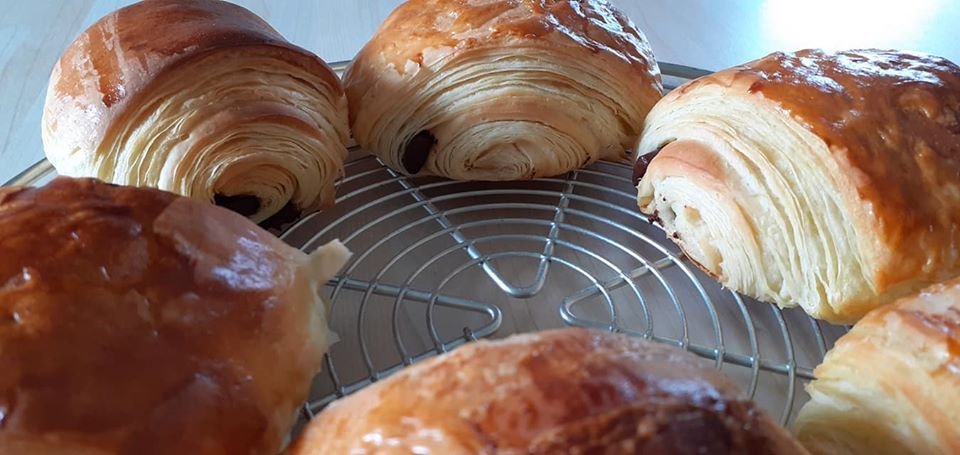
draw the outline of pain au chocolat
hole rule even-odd
[[[93,180],[61,177],[42,188],[0,188],[0,454],[278,454],[288,436],[333,335],[326,326],[326,307],[319,292],[348,257],[344,246],[334,242],[309,255],[296,250],[239,215],[219,207],[153,189],[113,186]]]
[[[816,379],[806,386],[811,398],[801,410],[794,425],[795,434],[810,451],[818,455],[899,454],[960,454],[960,278],[928,288],[871,312],[857,323],[850,332],[841,337],[814,372]]]
[[[635,144],[647,112],[661,96],[660,72],[646,39],[627,17],[603,0],[412,0],[403,3],[387,18],[348,69],[343,80],[349,100],[351,128],[356,141],[390,167],[404,174],[441,176],[461,180],[513,180],[558,175],[600,160],[620,160],[628,156]]]
[[[274,216],[269,225],[280,226],[303,214],[334,204],[334,181],[342,174],[348,136],[346,98],[336,74],[317,56],[290,43],[260,18],[240,6],[218,0],[147,0],[119,9],[96,22],[74,41],[56,64],[50,79],[43,117],[43,139],[46,156],[61,175],[96,178],[118,184],[153,187],[226,206],[260,223]]]
[[[591,453],[614,454],[806,454],[799,444],[732,384],[719,370],[705,366],[700,359],[677,348],[610,333],[576,329],[562,329],[514,336],[498,341],[479,341],[407,368],[352,395],[334,402],[315,418],[289,452],[293,455],[360,454],[568,454]]]
[[[638,160],[638,202],[641,210],[662,225],[691,259],[732,289],[784,307],[798,305],[812,316],[837,323],[853,323],[871,309],[921,287],[960,275],[960,67],[942,57],[898,51],[868,49],[837,52],[809,50],[776,54],[693,81],[670,93],[650,112],[637,154],[645,157],[660,151],[648,164]]]

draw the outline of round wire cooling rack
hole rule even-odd
[[[560,177],[523,182],[462,182],[423,177],[406,177],[383,166],[376,158],[359,155],[346,164],[347,177],[339,183],[336,207],[301,220],[281,235],[290,244],[309,251],[337,237],[356,253],[329,286],[333,328],[341,338],[331,349],[305,409],[310,416],[335,399],[353,392],[419,360],[446,351],[474,339],[563,326],[577,326],[621,332],[684,348],[726,372],[766,409],[787,424],[806,397],[800,386],[812,378],[812,370],[844,329],[815,321],[801,312],[755,302],[724,289],[690,263],[656,226],[650,224],[636,208],[628,164],[602,162]]]
[[[797,309],[786,310],[753,301],[723,288],[688,261],[666,236],[637,210],[630,165],[604,162],[558,177],[519,182],[463,182],[400,175],[354,148],[346,165],[346,175],[338,184],[338,198],[334,208],[305,217],[286,230],[280,237],[294,246],[308,251],[339,237],[355,255],[328,285],[332,327],[341,339],[331,347],[304,410],[308,418],[336,398],[350,394],[409,365],[475,339],[564,326],[576,326],[620,332],[687,349],[725,372],[764,408],[786,425],[807,398],[802,386],[812,378],[812,370],[845,329],[813,320]],[[667,90],[707,72],[661,62]],[[54,175],[51,165],[42,160],[6,184],[42,184]],[[331,65],[340,73],[348,62]]]

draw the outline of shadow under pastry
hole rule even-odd
[[[219,206],[235,212],[245,217],[249,217],[255,214],[260,210],[261,204],[260,200],[256,196],[247,194],[235,195],[225,195],[217,193],[214,198],[214,203]],[[297,207],[293,202],[288,202],[283,208],[265,220],[259,223],[260,227],[275,233],[280,232],[285,228],[297,220],[303,215],[303,211]]]

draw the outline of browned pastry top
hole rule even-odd
[[[308,51],[291,44],[259,17],[243,8],[226,1],[212,0],[146,0],[117,10],[99,20],[82,33],[62,55],[52,75],[46,111],[54,117],[45,120],[57,131],[56,114],[69,106],[82,106],[87,118],[102,118],[100,130],[87,132],[82,149],[93,150],[104,136],[112,118],[117,115],[142,90],[169,70],[219,50],[244,48],[252,49],[309,69],[326,80],[333,91],[341,88],[336,75],[323,61]]]
[[[594,53],[611,57],[630,65],[639,77],[648,78],[658,76],[651,50],[642,34],[629,19],[608,4],[606,0],[408,0],[396,9],[380,27],[374,36],[357,56],[354,67],[365,68],[369,66],[365,61],[375,57],[385,59],[388,64],[392,63],[397,71],[404,73],[408,61],[423,65],[425,52],[442,48],[450,48],[459,51],[473,48],[502,46],[512,40],[540,41],[544,47],[554,45],[582,47]],[[356,90],[366,90],[366,84],[352,84]],[[361,93],[348,93],[349,97],[356,100]]]
[[[946,358],[948,367],[939,372],[945,376],[949,373],[959,386],[960,384],[960,301],[956,300],[960,295],[960,278],[958,278],[926,288],[914,299],[906,298],[893,305],[887,305],[870,313],[864,320],[869,324],[889,324],[896,321],[904,326],[904,337],[909,329],[921,339],[925,338],[938,341],[943,340],[946,346]]]
[[[492,41],[503,40],[511,37],[536,38],[547,36],[571,41],[597,52],[604,52],[646,68],[650,61],[649,47],[630,20],[614,9],[604,0],[409,0],[396,9],[382,25],[369,46],[393,57],[392,61],[401,69],[406,60],[416,61],[423,50],[430,47],[469,47],[490,45]],[[402,41],[395,41],[397,35],[407,38]]]
[[[741,87],[751,93],[757,93],[775,102],[827,143],[842,169],[856,187],[859,197],[870,205],[867,214],[878,222],[883,242],[894,250],[903,245],[911,245],[930,255],[915,255],[921,262],[887,270],[887,275],[878,277],[879,282],[896,282],[910,277],[919,268],[937,268],[957,259],[945,256],[956,254],[960,237],[960,131],[960,67],[946,59],[929,55],[886,50],[867,49],[832,53],[819,50],[804,50],[793,53],[774,53],[762,59],[708,76],[683,87],[672,97],[681,96],[700,84],[718,84]]]
[[[617,335],[578,329],[563,329],[513,337],[500,341],[471,343],[445,356],[426,361],[331,405],[314,421],[292,451],[293,455],[336,453],[407,453],[419,446],[422,453],[581,453],[740,454],[803,453],[802,449],[715,369],[704,367],[700,360],[678,349]]]
[[[289,418],[273,414],[283,407],[283,390],[305,386],[296,352],[278,343],[284,330],[297,330],[290,319],[305,317],[288,302],[294,275],[290,254],[297,252],[240,216],[227,210],[155,190],[111,186],[92,180],[60,178],[43,188],[0,188],[0,453],[22,444],[71,453],[97,449],[113,453],[146,454],[159,453],[256,454],[281,443],[268,433],[275,430],[273,420]],[[288,357],[284,366],[278,366],[279,352]]]

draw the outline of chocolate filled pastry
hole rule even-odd
[[[475,342],[405,369],[350,396],[334,402],[315,418],[291,449],[289,455],[352,454],[582,454],[589,453],[618,454],[806,454],[795,440],[741,393],[725,376],[699,359],[679,349],[606,332],[595,332],[582,329],[562,329],[510,337],[504,340]]]
[[[292,248],[239,215],[219,207],[153,189],[111,186],[94,180],[60,177],[43,188],[0,188],[0,454],[277,454],[282,448],[334,335],[328,329],[320,290],[346,260],[348,252],[336,241],[309,255]]]
[[[318,56],[291,44],[255,14],[228,2],[211,0],[147,0],[107,14],[79,36],[64,53],[52,72],[44,110],[43,139],[46,156],[61,175],[93,177],[117,184],[154,187],[222,205],[258,222],[270,219],[270,226],[283,225],[301,214],[333,205],[335,180],[342,174],[348,136],[346,96],[335,73]]]
[[[854,50],[834,53],[805,49],[795,53],[779,53],[690,82],[667,95],[649,114],[637,155],[646,156],[659,151],[648,164],[638,160],[638,202],[641,210],[662,226],[692,260],[731,289],[785,307],[799,305],[811,316],[836,323],[853,323],[871,309],[917,289],[960,274],[960,68],[944,58],[889,50]]]
[[[801,409],[794,427],[797,437],[812,453],[825,455],[898,454],[948,455],[960,453],[960,280],[954,279],[870,312],[838,341],[815,371],[816,379],[806,386],[812,399]]]
[[[390,15],[348,69],[343,80],[350,104],[350,121],[354,137],[361,146],[378,156],[386,165],[405,174],[435,175],[460,180],[513,180],[558,175],[600,160],[624,160],[633,150],[647,112],[662,95],[659,70],[645,37],[630,20],[603,0],[409,0]]]

